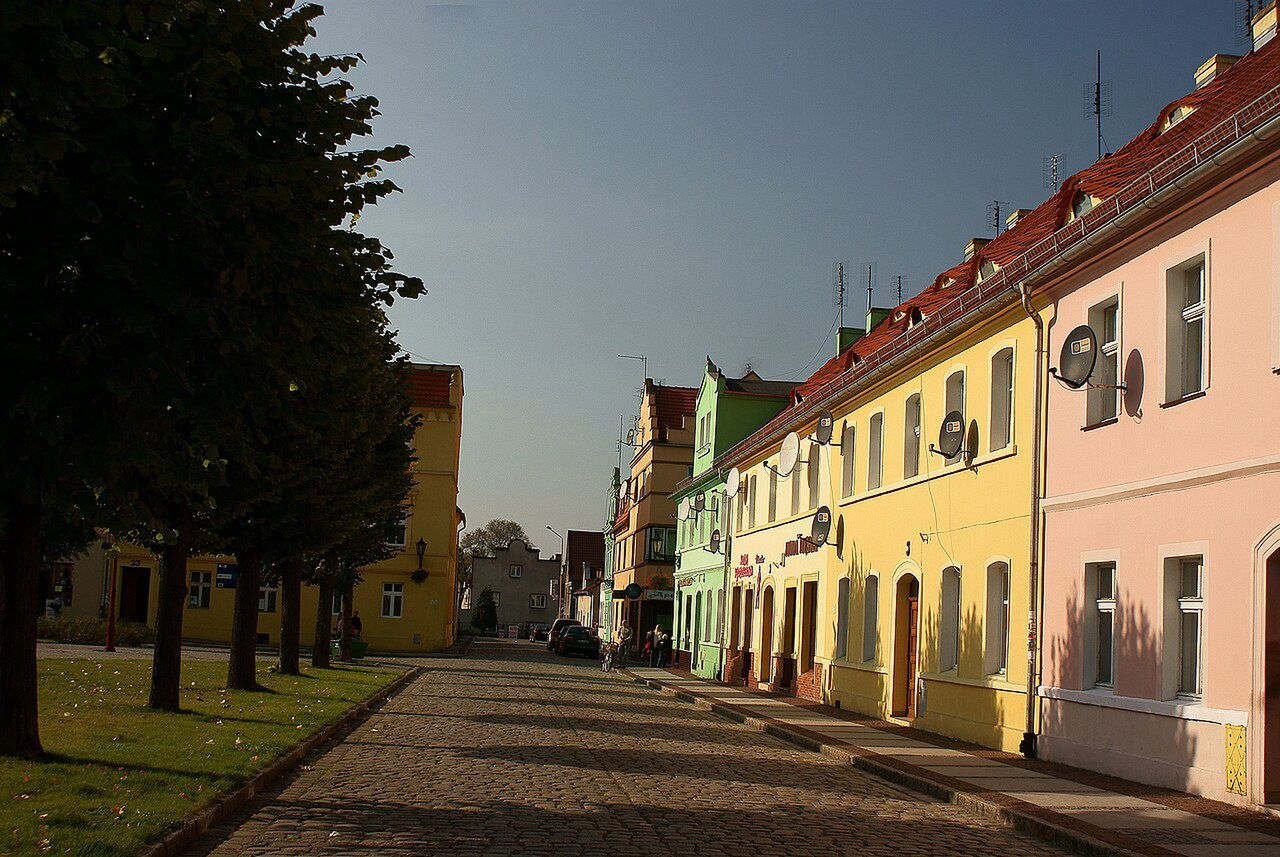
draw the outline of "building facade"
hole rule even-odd
[[[1064,190],[1063,207],[1096,209],[1091,251],[1040,289],[1040,300],[1055,311],[1048,343],[1055,359],[1082,324],[1092,330],[1097,356],[1089,384],[1079,390],[1050,384],[1046,424],[1044,714],[1042,751],[1049,759],[1237,803],[1280,803],[1280,525],[1280,516],[1265,498],[1280,490],[1280,464],[1274,427],[1280,414],[1280,149],[1272,129],[1279,128],[1280,44],[1270,41],[1245,58],[1215,56],[1196,73],[1199,89],[1167,106],[1149,128],[1113,156],[1082,172]],[[1130,177],[1156,175],[1194,146],[1204,160],[1190,163],[1140,210],[1128,210]],[[1276,30],[1273,4],[1257,18],[1260,43]]]
[[[731,509],[726,503],[724,471],[715,466],[715,457],[732,447],[784,407],[795,382],[767,381],[752,371],[740,378],[728,377],[708,358],[695,405],[695,441],[691,474],[671,496],[677,505],[677,545],[675,626],[673,640],[676,663],[705,678],[720,677],[724,664],[722,644],[728,595],[725,580],[728,552],[732,550]]]
[[[688,476],[693,454],[695,388],[660,385],[646,378],[633,440],[634,448],[627,481],[622,487],[613,524],[614,545],[612,570],[611,629],[615,636],[625,621],[632,630],[634,646],[642,646],[645,635],[659,625],[670,630],[673,618],[675,541],[675,504],[670,495],[677,485]]]
[[[562,575],[569,597],[566,615],[585,626],[598,629],[600,625],[600,590],[605,579],[604,550],[604,534],[600,531],[570,530],[566,531],[566,540],[564,566]]]
[[[459,621],[462,628],[469,628],[473,611],[480,593],[489,588],[494,597],[499,629],[510,625],[525,626],[535,622],[549,625],[556,617],[558,605],[557,591],[561,567],[559,554],[547,559],[541,558],[538,549],[518,539],[514,539],[504,547],[494,551],[494,556],[475,556],[472,561],[471,600],[469,608],[461,611]]]
[[[411,400],[421,421],[414,438],[413,488],[408,499],[409,510],[391,557],[361,570],[362,580],[355,588],[352,609],[361,616],[364,637],[373,652],[435,652],[453,644],[456,632],[457,544],[463,512],[456,506],[462,429],[463,373],[457,365],[413,364],[409,379]],[[153,625],[158,597],[158,559],[141,546],[121,544],[117,553],[97,560],[92,555],[74,566],[76,595],[93,593],[94,611],[104,614],[114,592],[117,619]],[[234,556],[197,555],[188,559],[189,595],[183,626],[184,639],[224,643],[230,640],[237,573]],[[262,644],[277,645],[281,636],[277,588],[268,585],[260,591],[259,639]],[[304,643],[308,643],[318,607],[316,588],[304,585],[300,619]],[[419,568],[427,574],[419,581],[414,579]],[[83,610],[83,600],[75,600],[75,611]]]

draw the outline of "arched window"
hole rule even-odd
[[[767,519],[770,523],[776,520],[777,508],[777,499],[778,477],[776,471],[770,470],[768,481],[768,496]]]
[[[991,370],[989,450],[993,452],[1005,448],[1011,443],[1012,435],[1014,364],[1014,348],[1009,347],[999,350],[992,358]]]
[[[845,658],[848,652],[849,616],[851,590],[850,579],[846,577],[841,577],[838,582],[837,605],[837,618],[835,634],[835,657],[840,658]]]
[[[869,454],[867,480],[867,490],[878,488],[883,484],[883,411],[875,414],[870,418],[869,435]]]
[[[965,414],[966,381],[964,369],[953,372],[947,379],[945,393],[945,405],[946,413],[959,412],[963,418]],[[963,447],[953,456],[946,458],[946,464],[952,464],[960,461],[963,454]]]
[[[809,448],[808,463],[806,471],[808,478],[808,506],[811,510],[817,507],[819,498],[820,472],[820,446],[816,443],[811,443]]]
[[[987,590],[985,670],[988,674],[1006,674],[1008,665],[1010,626],[1009,604],[1010,600],[1010,577],[1008,564],[998,560],[987,567]]]
[[[961,570],[953,565],[943,570],[939,628],[939,673],[957,669],[958,665],[960,625],[961,619]]]
[[[798,460],[789,477],[791,485],[791,503],[790,514],[795,515],[799,514],[801,506],[801,490],[803,479],[803,473],[804,463]]]
[[[905,407],[904,432],[904,478],[913,478],[919,474],[919,462],[921,431],[921,398],[919,393],[912,395],[907,399]]]
[[[866,580],[864,585],[862,643],[862,661],[867,662],[873,662],[877,660],[878,613],[878,576],[869,576]]]
[[[846,422],[842,431],[840,452],[842,459],[842,497],[851,497],[854,492],[854,479],[856,455],[856,434],[854,425]]]

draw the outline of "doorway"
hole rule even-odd
[[[773,589],[770,585],[764,590],[762,598],[762,620],[760,650],[760,667],[758,671],[759,681],[764,682],[771,682],[772,674],[773,627],[774,600]]]
[[[742,644],[741,677],[744,683],[749,679],[752,667],[752,644],[754,609],[754,590],[748,588],[744,593],[744,614],[742,630]]]
[[[1265,804],[1280,803],[1280,547],[1266,557],[1264,572],[1264,653],[1263,676],[1262,795]]]
[[[913,575],[906,575],[897,583],[896,592],[894,641],[895,649],[892,711],[894,715],[912,718],[916,717],[916,682],[918,666],[919,580]]]
[[[787,587],[784,591],[784,617],[780,650],[778,683],[780,687],[790,687],[793,682],[795,667],[795,650],[797,607],[797,591],[795,587]]]
[[[816,580],[803,583],[802,616],[803,635],[802,633],[800,672],[804,673],[813,669],[815,660],[816,648],[818,584]]]
[[[151,569],[146,567],[126,566],[121,569],[121,588],[118,618],[123,621],[146,624],[148,618],[149,596]]]

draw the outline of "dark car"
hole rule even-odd
[[[559,637],[557,645],[557,652],[561,655],[580,654],[595,658],[599,658],[600,648],[600,640],[592,630],[579,624],[565,628]]]
[[[537,622],[539,623],[530,623],[528,629],[528,640],[533,641],[546,640],[549,632],[550,626],[545,623]]]
[[[556,618],[552,624],[548,633],[547,641],[547,647],[549,651],[557,651],[556,645],[560,635],[566,628],[579,625],[575,620],[564,618]]]

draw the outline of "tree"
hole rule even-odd
[[[493,519],[480,528],[466,532],[460,542],[460,550],[467,563],[476,556],[493,556],[496,550],[506,547],[509,542],[515,539],[528,543],[529,539],[522,526],[516,522],[505,519]]]
[[[493,594],[489,587],[484,587],[475,600],[475,604],[470,621],[472,626],[481,633],[488,633],[498,627],[498,616]]]

